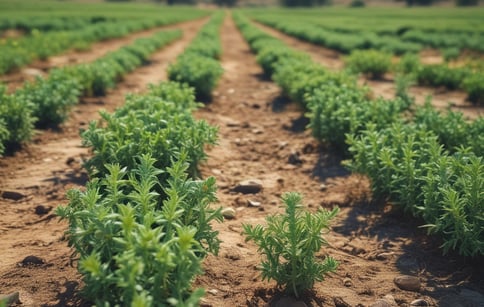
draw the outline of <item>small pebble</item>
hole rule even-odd
[[[410,291],[418,292],[420,289],[420,281],[418,277],[406,275],[403,275],[395,277],[394,282],[399,288],[403,290]]]
[[[227,208],[222,209],[221,213],[224,218],[230,219],[234,219],[236,214],[236,212],[233,208],[229,207]]]

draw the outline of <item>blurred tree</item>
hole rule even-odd
[[[474,6],[478,5],[479,0],[456,0],[456,5],[459,6]]]
[[[218,5],[219,6],[223,6],[232,7],[236,5],[237,1],[238,0],[214,0],[214,3]]]
[[[280,0],[281,5],[286,6],[292,7],[303,6],[309,6],[326,5],[331,3],[331,1],[329,0]]]
[[[434,1],[432,0],[406,0],[407,5],[410,6],[416,5],[427,6],[432,5]]]

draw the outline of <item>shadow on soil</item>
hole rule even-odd
[[[41,306],[43,307],[63,307],[68,306],[85,307],[93,305],[89,304],[82,299],[78,295],[81,289],[79,283],[75,281],[71,281],[67,280],[61,285],[59,285],[58,289],[64,289],[60,291],[56,294],[56,298],[59,302],[52,304],[47,304]]]
[[[256,288],[254,292],[253,296],[247,300],[247,307],[259,307],[263,306],[267,307],[286,306],[306,306],[310,307],[323,306],[328,306],[328,301],[323,297],[318,296],[316,292],[312,291],[305,291],[305,293],[300,294],[300,300],[288,295],[279,289],[275,288],[266,289],[268,288]]]

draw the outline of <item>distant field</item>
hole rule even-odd
[[[395,31],[403,27],[424,29],[429,30],[484,32],[484,7],[461,8],[451,7],[435,7],[430,7],[406,8],[398,7],[369,7],[360,9],[341,7],[333,7],[290,9],[274,8],[269,11],[272,16],[279,16],[287,21],[300,20],[307,22],[315,22],[323,26],[330,28],[336,28],[359,31],[370,30],[381,32]],[[267,9],[254,9],[247,11],[254,16],[263,15],[268,13]]]

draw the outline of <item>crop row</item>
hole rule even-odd
[[[122,47],[116,51],[109,53],[95,61],[91,63],[55,69],[50,72],[49,76],[45,78],[39,77],[33,83],[29,82],[12,94],[7,94],[5,86],[0,86],[0,153],[3,153],[6,147],[14,147],[30,139],[33,133],[34,126],[39,127],[57,126],[66,118],[71,107],[76,104],[81,96],[97,96],[104,95],[108,88],[113,87],[115,83],[121,80],[123,75],[137,67],[147,62],[150,54],[181,36],[181,31],[161,31],[149,38],[138,39],[130,45]]]
[[[200,289],[192,290],[193,277],[201,273],[201,262],[208,252],[217,253],[219,244],[217,233],[211,229],[210,221],[222,219],[220,211],[209,209],[209,205],[215,201],[215,181],[213,177],[204,180],[192,179],[198,161],[205,157],[203,149],[206,144],[213,144],[216,139],[216,129],[203,121],[196,121],[190,113],[199,106],[195,101],[193,89],[176,82],[167,82],[150,88],[146,95],[127,95],[125,105],[111,114],[102,113],[102,121],[92,123],[82,135],[84,144],[92,148],[93,156],[86,163],[91,178],[85,191],[73,190],[68,192],[69,203],[67,207],[58,207],[57,214],[69,222],[68,236],[70,245],[74,247],[79,256],[78,268],[82,275],[85,285],[83,292],[86,297],[98,306],[196,306],[204,291]]]
[[[484,74],[482,71],[482,63],[477,61],[476,63],[470,62],[468,64],[458,67],[451,67],[448,63],[438,64],[422,64],[418,55],[407,54],[400,58],[397,64],[392,64],[392,55],[388,53],[375,50],[354,50],[346,59],[346,65],[352,72],[363,73],[369,77],[376,79],[380,78],[386,73],[393,70],[397,74],[401,74],[406,75],[406,79],[416,81],[419,85],[441,86],[451,90],[458,89],[464,90],[468,95],[468,100],[474,104],[484,104]]]
[[[253,50],[258,54],[257,59],[268,75],[293,99],[303,104],[307,109],[313,134],[318,140],[329,143],[351,157],[349,165],[353,171],[365,174],[370,178],[375,197],[385,197],[415,215],[424,219],[430,232],[438,233],[443,239],[443,251],[455,250],[464,256],[484,255],[484,206],[484,165],[482,160],[484,136],[484,119],[480,118],[472,123],[466,122],[461,114],[451,112],[444,117],[429,106],[417,108],[402,88],[398,98],[390,100],[378,99],[370,100],[367,89],[357,86],[355,78],[343,72],[330,72],[312,62],[308,55],[291,49],[278,40],[266,34],[251,24],[243,15],[236,14],[236,22]]]
[[[182,82],[171,81],[151,86],[146,95],[128,95],[124,106],[111,113],[101,112],[102,121],[91,123],[88,129],[82,133],[83,144],[92,148],[93,155],[85,164],[91,179],[85,192],[74,190],[69,192],[69,205],[58,209],[57,213],[69,221],[68,238],[80,256],[79,265],[85,284],[84,292],[87,298],[99,306],[197,306],[204,293],[202,289],[192,289],[192,283],[195,277],[201,273],[201,262],[208,253],[218,253],[219,243],[216,231],[212,230],[210,222],[215,220],[222,221],[220,209],[215,210],[208,208],[215,200],[215,179],[211,177],[204,180],[197,179],[197,164],[206,157],[204,150],[207,144],[215,144],[218,130],[202,120],[195,120],[191,113],[201,105],[195,102],[195,89]],[[207,57],[203,53],[214,49],[200,46],[200,38],[217,32],[223,16],[216,14],[187,48],[195,56]],[[179,65],[182,60],[193,60],[180,56],[175,65]],[[212,69],[212,66],[197,66],[196,69]],[[220,45],[215,50],[220,55]]]
[[[217,82],[223,72],[219,59],[221,53],[220,34],[219,36],[220,27],[224,17],[222,12],[217,12],[211,19],[200,31],[192,42],[169,68],[168,73],[169,79],[187,84],[195,89],[197,99],[202,100],[206,100],[211,98],[211,93]]]
[[[281,20],[280,17],[258,16],[257,20],[295,37],[347,53],[351,53],[347,60],[348,65],[353,71],[366,73],[375,78],[381,77],[386,72],[392,70],[392,54],[400,54],[407,53],[401,58],[402,65],[407,70],[403,72],[412,75],[420,85],[443,86],[449,89],[462,89],[468,93],[468,99],[475,104],[484,104],[484,75],[479,66],[477,69],[467,65],[460,67],[449,67],[449,64],[441,64],[427,65],[421,64],[417,56],[410,55],[419,51],[423,46],[384,36],[380,36],[375,33],[343,33],[326,30],[307,22]],[[479,41],[471,38],[470,41]],[[455,46],[452,41],[450,45]]]
[[[443,50],[454,49],[458,51],[464,49],[468,49],[480,51],[484,51],[484,36],[479,31],[449,33],[449,31],[440,31],[415,28],[415,26],[403,26],[394,31],[388,32],[382,32],[379,27],[365,30],[352,28],[348,28],[348,24],[341,24],[337,22],[333,25],[320,17],[312,16],[301,12],[295,15],[303,18],[295,18],[294,14],[282,13],[278,14],[254,11],[249,13],[258,21],[278,29],[286,33],[307,41],[348,53],[355,49],[368,49],[372,48],[385,50],[397,54],[402,54],[408,52],[415,52],[425,47],[439,48]],[[352,22],[358,22],[358,17],[354,16]]]
[[[42,33],[37,30],[33,30],[30,35],[14,39],[5,39],[0,42],[0,74],[8,72],[28,64],[35,60],[44,60],[53,55],[58,54],[72,48],[77,49],[86,50],[93,42],[103,40],[124,36],[132,32],[138,31],[162,25],[170,24],[195,18],[200,15],[195,10],[193,14],[176,14],[168,15],[162,18],[147,20],[126,20],[98,23],[87,26],[79,30],[65,31],[55,31]]]

